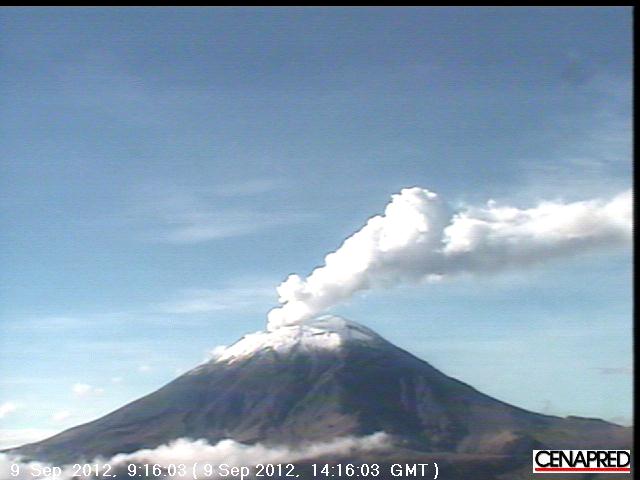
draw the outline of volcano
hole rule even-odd
[[[387,456],[397,455],[415,459],[437,455],[463,458],[518,458],[530,467],[532,448],[630,448],[631,429],[595,419],[572,417],[563,418],[530,412],[485,395],[466,384],[444,374],[426,362],[399,348],[364,326],[335,316],[323,316],[300,324],[247,335],[209,361],[184,374],[158,390],[92,422],[72,428],[48,439],[8,451],[29,458],[61,464],[154,448],[178,438],[205,439],[212,444],[228,438],[246,444],[287,445],[323,441],[348,436],[360,437],[383,431],[393,441]],[[495,478],[481,475],[475,470],[475,478]],[[454,474],[443,478],[458,478]]]

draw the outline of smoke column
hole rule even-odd
[[[414,186],[393,195],[383,214],[372,217],[360,230],[345,240],[339,248],[325,257],[324,265],[315,269],[305,278],[292,273],[277,289],[280,305],[268,313],[268,329],[273,330],[281,326],[294,325],[316,315],[349,298],[359,291],[444,278],[465,273],[478,274],[528,266],[593,248],[623,244],[631,239],[632,221],[632,191],[627,190],[608,200],[598,199],[570,203],[544,202],[528,209],[497,205],[492,201],[481,207],[469,207],[456,212],[434,192]]]

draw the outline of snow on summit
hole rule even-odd
[[[382,338],[371,330],[359,324],[337,316],[329,315],[324,315],[293,325],[283,326],[275,329],[247,334],[235,343],[217,352],[212,361],[216,363],[230,363],[243,358],[247,358],[258,352],[269,350],[279,353],[285,353],[294,348],[311,351],[318,350],[330,350],[339,349],[342,345],[353,342],[364,343],[378,343]]]

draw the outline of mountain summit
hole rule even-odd
[[[217,354],[214,359],[214,363],[231,363],[257,355],[267,353],[281,355],[305,351],[309,353],[321,351],[337,351],[349,345],[361,344],[361,346],[368,345],[372,348],[383,345],[386,341],[367,327],[340,317],[329,315],[325,315],[290,326],[283,326],[276,329],[249,334]]]
[[[345,436],[358,437],[384,431],[398,448],[416,458],[422,454],[527,456],[529,463],[532,448],[614,448],[630,444],[631,430],[599,420],[574,417],[562,418],[529,412],[487,396],[467,385],[442,373],[428,363],[393,345],[371,330],[357,323],[333,316],[323,316],[300,324],[248,335],[216,354],[214,358],[181,376],[158,390],[92,422],[72,428],[46,440],[14,449],[12,453],[60,464],[153,448],[178,438],[207,439],[211,444],[227,438],[247,444],[296,445],[302,442],[326,441]]]

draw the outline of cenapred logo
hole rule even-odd
[[[630,450],[533,450],[533,473],[630,473],[631,469],[631,461]]]

